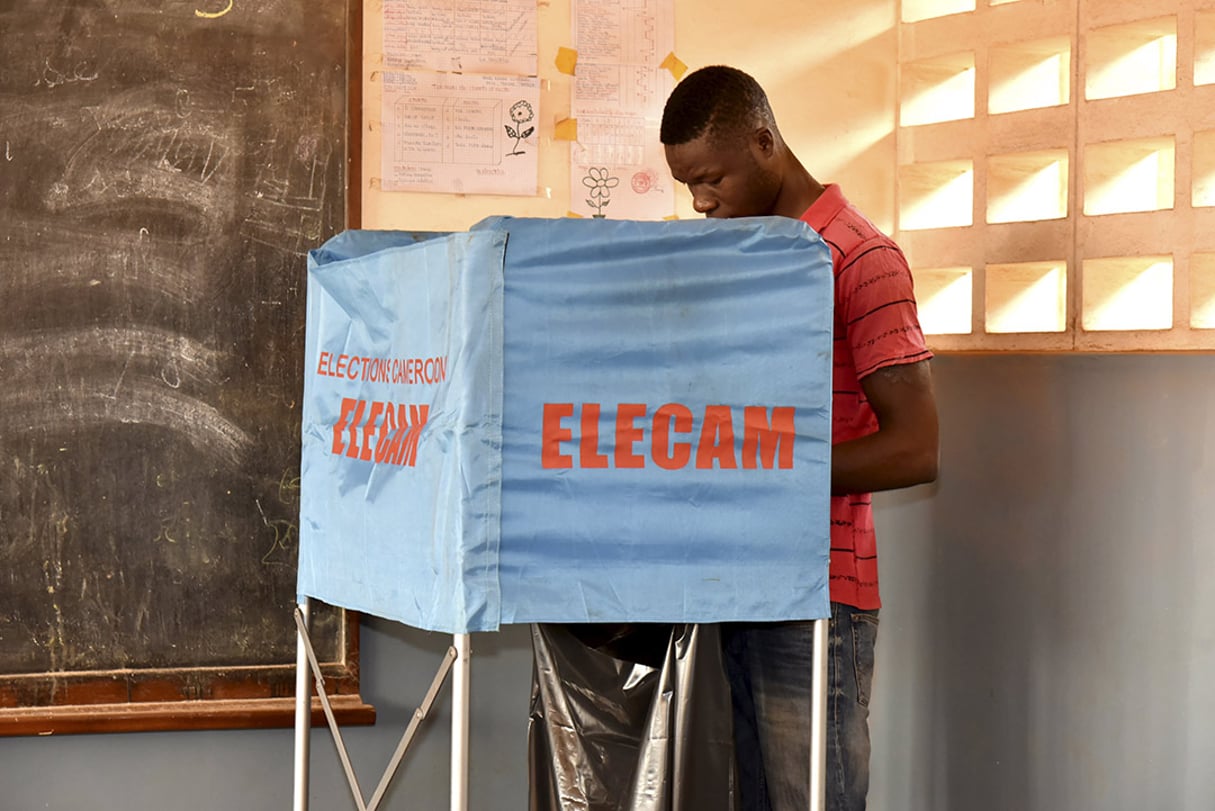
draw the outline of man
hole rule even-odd
[[[783,216],[803,220],[821,235],[832,251],[835,279],[830,586],[832,610],[828,663],[827,806],[832,811],[851,811],[865,808],[869,770],[868,708],[879,602],[876,553],[870,493],[933,481],[937,472],[938,425],[927,350],[917,317],[910,272],[901,250],[846,200],[837,186],[818,183],[782,139],[764,91],[751,76],[730,67],[712,66],[691,73],[678,84],[665,105],[660,135],[674,179],[689,187],[695,210],[708,217]],[[732,694],[741,804],[744,811],[804,811],[808,806],[812,622],[734,623],[723,626],[723,645]]]

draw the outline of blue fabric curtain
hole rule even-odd
[[[347,232],[309,255],[299,593],[428,629],[452,632],[490,630],[510,622],[693,622],[827,617],[828,519],[833,278],[829,250],[806,225],[789,219],[653,222],[492,218],[465,233]]]

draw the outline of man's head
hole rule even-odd
[[[667,161],[676,180],[688,186],[695,210],[710,217],[758,216],[784,213],[777,210],[785,174],[790,168],[790,156],[779,135],[765,91],[750,75],[729,66],[710,66],[691,73],[677,85],[665,104],[659,137],[665,147]]]

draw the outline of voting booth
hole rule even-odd
[[[309,254],[298,587],[302,607],[312,598],[456,637],[427,701],[454,665],[456,703],[467,700],[467,634],[511,623],[713,623],[727,621],[820,620],[829,616],[828,585],[833,273],[829,249],[806,224],[786,218],[656,222],[491,218],[462,233],[344,232]],[[306,610],[297,614],[301,640],[297,757],[306,796],[308,664]],[[387,773],[370,805],[375,807],[391,775]]]

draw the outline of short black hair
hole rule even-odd
[[[660,131],[660,140],[665,145],[680,145],[696,139],[707,133],[713,142],[720,142],[749,133],[753,129],[764,124],[774,127],[774,118],[765,92],[755,79],[746,73],[733,67],[718,65],[701,68],[686,76],[675,88],[665,104]]]

